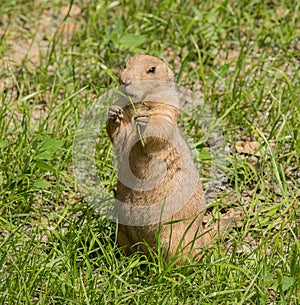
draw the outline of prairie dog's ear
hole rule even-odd
[[[167,79],[167,81],[174,82],[175,80],[174,74],[167,63],[164,60],[160,59],[159,59],[161,62],[162,67],[163,65],[163,70],[162,68],[163,73]]]
[[[172,72],[170,68],[166,65],[166,71],[167,69],[166,73],[170,82],[171,80],[172,82],[175,81],[173,72]]]

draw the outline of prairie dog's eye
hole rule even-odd
[[[155,73],[156,67],[152,67],[146,72],[149,73]]]

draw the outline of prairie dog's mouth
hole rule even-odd
[[[177,90],[175,84],[170,82],[154,81],[142,81],[140,82],[131,82],[127,84],[122,86],[123,88],[123,93],[127,95],[129,99],[136,103],[149,101],[156,102],[164,102],[172,105],[177,107],[179,106]]]
[[[133,86],[132,87],[132,83],[128,83],[130,84],[123,85],[124,90],[126,94],[130,96],[134,95],[133,92],[130,92],[135,90],[131,90]]]
[[[146,96],[148,95],[146,91],[145,93],[145,88],[140,84],[131,83],[125,86],[124,87],[124,88],[126,95],[133,99],[137,99],[138,101],[142,101],[145,97]]]

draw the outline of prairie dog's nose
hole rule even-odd
[[[120,81],[122,85],[127,86],[131,84],[131,81],[127,81],[122,78],[120,78]]]
[[[121,84],[122,84],[126,86],[131,84],[130,78],[128,77],[127,73],[123,70],[120,75],[120,80]]]

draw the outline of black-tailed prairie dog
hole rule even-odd
[[[210,235],[205,233],[202,225],[203,213],[205,206],[205,199],[199,175],[187,145],[180,134],[177,124],[177,120],[179,112],[179,101],[173,74],[167,65],[160,59],[146,55],[138,55],[129,59],[121,72],[120,77],[122,83],[120,96],[114,104],[110,107],[107,122],[107,132],[113,144],[118,164],[118,177],[115,212],[118,219],[117,243],[124,248],[127,254],[139,251],[148,253],[145,242],[156,251],[159,241],[164,257],[169,258],[178,254],[193,257],[198,253],[201,248],[211,240]]]

